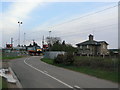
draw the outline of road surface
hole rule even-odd
[[[12,60],[10,63],[10,65],[13,70],[16,74],[20,81],[24,89],[25,88],[75,88],[73,87],[78,88],[118,88],[118,84],[105,80],[96,78],[88,75],[76,72],[62,68],[50,65],[45,63],[41,61],[40,60],[41,57],[39,56],[33,56],[29,57],[23,58]]]

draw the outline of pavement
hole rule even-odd
[[[113,82],[101,79],[99,79],[95,77],[90,76],[85,74],[73,71],[58,67],[51,65],[45,63],[40,60],[41,57],[39,56],[32,56],[25,58],[21,58],[13,60],[11,60],[10,65],[12,69],[15,73],[21,84],[23,88],[71,88],[71,89],[75,88],[79,88],[81,90],[85,90],[85,88],[111,88],[110,90],[113,88],[118,88],[118,84]]]

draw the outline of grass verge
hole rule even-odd
[[[7,82],[4,78],[3,80],[1,76],[0,78],[0,89],[4,88],[8,88]]]
[[[3,61],[5,59],[13,59],[22,58],[24,56],[17,56],[15,57],[2,57]]]
[[[42,58],[41,61],[46,62],[46,63],[61,67],[71,70],[83,73],[93,76],[95,76],[95,77],[103,79],[112,81],[118,83],[118,72],[114,71],[109,71],[98,69],[96,69],[90,68],[86,66],[78,67],[71,65],[67,66],[62,64],[54,64],[52,59],[44,58]]]

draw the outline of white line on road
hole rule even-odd
[[[77,88],[81,88],[79,86],[76,85],[73,87]]]
[[[24,62],[25,64],[38,71],[42,73],[43,74],[48,75],[46,76],[50,77],[55,80],[61,83],[70,88],[74,88],[73,87],[69,85],[58,79],[52,76],[47,73],[45,73],[45,72],[38,69],[27,63],[27,62],[25,61],[29,59],[25,59]]]
[[[74,89],[77,90],[85,90],[80,87],[76,85],[74,85]]]
[[[47,73],[49,72],[45,71],[43,72]]]

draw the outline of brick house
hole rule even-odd
[[[93,38],[94,36],[90,34],[89,36],[89,40],[76,44],[76,45],[78,48],[78,53],[81,55],[108,55],[109,53],[108,48],[107,50],[108,43],[104,41],[95,41]]]

